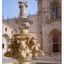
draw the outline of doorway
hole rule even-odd
[[[53,37],[53,52],[59,52],[59,39],[57,35],[55,34]]]
[[[53,52],[59,52],[59,48],[58,44],[53,44]]]
[[[50,41],[49,46],[49,52],[61,52],[61,32],[59,30],[55,29],[53,29],[49,34],[49,43]]]

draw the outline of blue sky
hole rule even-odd
[[[16,17],[20,16],[19,15],[19,9],[20,11],[19,7],[19,3],[17,2],[20,0],[5,0],[1,1],[3,2],[2,6],[3,4],[2,8],[3,6],[2,10],[3,8],[3,14],[2,12],[3,19],[7,19],[7,17],[12,18],[15,16]],[[28,16],[30,12],[30,15],[35,14],[36,14],[38,10],[37,1],[36,0],[23,0],[26,2],[27,1],[29,6],[28,5],[27,14]]]

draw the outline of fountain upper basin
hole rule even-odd
[[[14,34],[12,37],[20,38],[31,37],[29,38],[33,37],[37,37],[35,35],[31,34],[21,33],[23,34]]]

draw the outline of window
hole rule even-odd
[[[53,44],[53,52],[59,52],[59,45],[57,44]]]
[[[58,41],[58,39],[53,39],[53,43],[57,43]]]
[[[13,31],[11,31],[11,34],[13,34]]]
[[[54,19],[58,18],[58,8],[55,4],[52,9],[53,13],[52,12],[53,16],[53,20]]]
[[[2,48],[4,49],[4,44],[2,44]]]
[[[7,28],[5,28],[5,31],[7,31]]]
[[[54,18],[55,13],[54,10],[54,6],[53,8],[53,20]]]
[[[56,5],[56,18],[58,18],[58,7]]]

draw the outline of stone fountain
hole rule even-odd
[[[27,18],[26,13],[28,7],[28,3],[26,2],[25,4],[24,0],[19,0],[18,4],[19,3],[20,12],[19,15],[19,19],[16,20],[16,22],[18,25],[20,32],[19,34],[15,34],[11,37],[10,42],[11,40],[11,44],[9,45],[10,51],[6,52],[4,55],[4,56],[9,57],[11,57],[15,59],[20,63],[18,64],[31,64],[30,61],[32,59],[35,57],[42,56],[44,56],[44,54],[40,49],[40,44],[38,43],[38,39],[36,39],[36,36],[32,34],[29,34],[28,31],[30,26],[33,22],[33,21]]]

